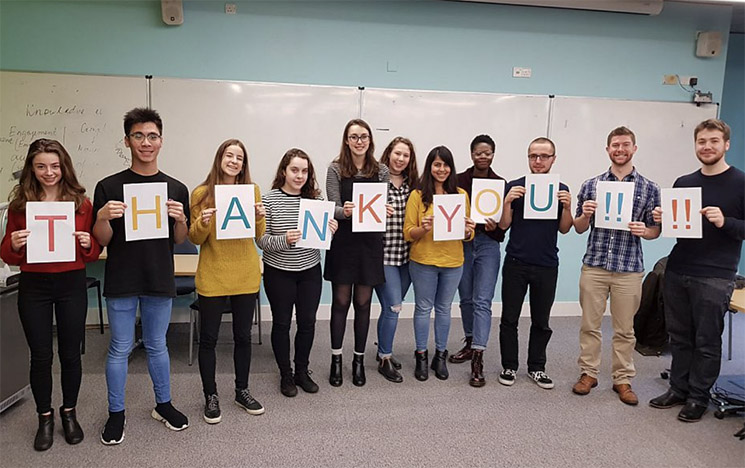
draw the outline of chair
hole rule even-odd
[[[103,314],[102,307],[101,284],[100,280],[94,277],[86,277],[86,289],[89,289],[95,287],[97,291],[98,306],[99,314],[99,323],[100,333],[104,334]],[[82,341],[81,346],[81,354],[85,354],[85,332],[84,332]]]
[[[176,292],[177,296],[192,294],[196,291],[194,277],[190,276],[176,276],[175,278]],[[187,239],[183,243],[174,245],[174,254],[198,255],[197,247]]]
[[[189,344],[189,353],[188,364],[190,367],[193,363],[193,345],[195,341],[198,341],[199,333],[199,302],[198,297],[190,306]],[[261,316],[261,312],[260,289],[257,297],[254,315],[254,323],[256,323],[258,327],[258,344],[262,345]],[[222,314],[232,313],[231,306],[227,300]],[[194,333],[195,327],[197,331],[196,340],[195,339]]]

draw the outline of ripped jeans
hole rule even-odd
[[[381,313],[377,323],[378,343],[378,354],[381,358],[390,357],[392,354],[393,343],[400,311],[403,300],[407,293],[411,284],[409,272],[409,262],[399,266],[384,265],[385,283],[377,286],[375,289],[378,299],[381,305]]]

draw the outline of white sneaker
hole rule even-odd
[[[534,371],[528,373],[529,377],[540,387],[544,389],[550,389],[554,388],[554,383],[546,373],[542,371]]]

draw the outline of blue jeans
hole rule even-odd
[[[109,411],[116,412],[125,410],[125,388],[128,369],[128,358],[134,344],[136,311],[139,302],[141,314],[143,341],[147,354],[147,363],[155,394],[156,403],[164,403],[171,400],[170,389],[170,361],[166,341],[166,334],[171,319],[172,297],[139,296],[118,298],[107,298],[107,310],[111,336],[106,365],[106,377],[108,392]]]
[[[451,319],[451,308],[454,296],[463,271],[463,267],[447,268],[421,264],[410,260],[409,270],[414,288],[415,298],[414,327],[416,346],[416,351],[422,352],[427,350],[428,337],[431,312],[434,306],[435,314],[434,328],[435,338],[435,346],[437,351],[446,351]]]
[[[499,272],[501,256],[500,243],[494,240],[482,232],[477,232],[472,242],[463,242],[464,256],[463,274],[458,288],[464,333],[467,338],[473,336],[472,349],[485,350],[489,339],[492,315],[491,307]]]
[[[385,283],[377,286],[375,290],[381,306],[381,313],[377,324],[378,342],[378,353],[381,358],[392,356],[392,348],[399,315],[403,300],[409,289],[411,282],[409,271],[409,262],[399,266],[384,265]]]

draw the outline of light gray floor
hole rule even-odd
[[[124,444],[107,448],[99,443],[99,432],[106,419],[106,387],[103,373],[108,336],[91,329],[87,333],[88,351],[84,358],[84,378],[78,406],[78,415],[87,437],[78,447],[65,444],[58,419],[54,446],[45,453],[35,453],[31,447],[36,427],[33,399],[27,398],[0,415],[0,463],[3,467],[40,466],[60,467],[71,466],[341,466],[535,466],[572,467],[667,466],[714,467],[745,466],[745,444],[732,436],[743,426],[743,416],[715,419],[711,408],[700,423],[686,424],[676,420],[678,409],[660,410],[649,408],[646,402],[668,388],[659,373],[669,366],[670,356],[648,357],[635,354],[638,375],[632,384],[642,403],[637,407],[624,406],[610,388],[610,321],[604,320],[603,362],[599,385],[590,395],[579,397],[569,391],[578,376],[577,362],[579,317],[552,318],[553,337],[549,347],[548,371],[556,383],[554,390],[542,390],[530,381],[521,368],[516,384],[510,388],[498,385],[498,321],[493,322],[491,345],[486,357],[487,385],[479,390],[468,386],[469,364],[450,365],[450,380],[419,382],[413,378],[413,336],[411,319],[401,321],[397,335],[395,353],[403,362],[404,383],[391,384],[376,372],[374,359],[375,323],[371,328],[367,356],[367,385],[361,389],[351,385],[351,321],[345,342],[345,384],[339,389],[328,385],[329,345],[328,321],[319,322],[311,365],[321,389],[315,396],[303,393],[292,399],[281,396],[269,336],[270,323],[264,324],[264,345],[254,345],[250,387],[255,397],[268,409],[263,416],[250,416],[232,404],[232,345],[218,344],[218,386],[222,396],[223,422],[211,427],[201,419],[203,401],[197,364],[187,366],[188,335],[185,325],[174,325],[169,333],[174,404],[190,417],[190,428],[176,434],[149,417],[154,403],[144,352],[139,350],[131,360],[127,394],[127,424]],[[723,362],[722,375],[745,375],[745,313],[735,319],[736,343],[734,360]],[[459,319],[453,320],[449,350],[457,351],[462,330]],[[521,360],[525,360],[528,321],[521,320]],[[61,397],[56,373],[54,407],[59,406]],[[230,324],[223,324],[221,339],[230,341]]]

